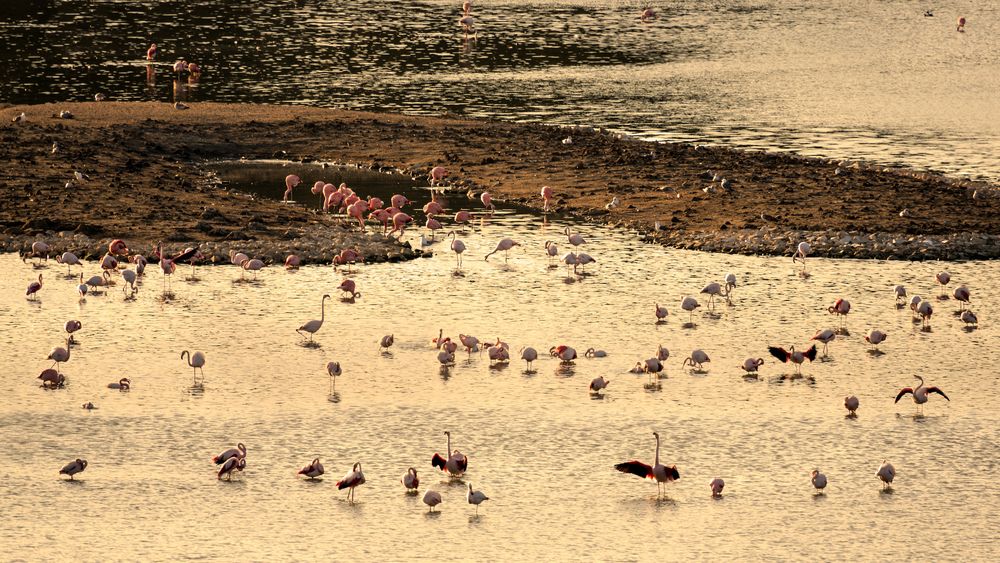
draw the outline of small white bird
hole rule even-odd
[[[73,480],[75,474],[82,473],[86,468],[89,463],[85,460],[79,458],[74,461],[64,466],[59,473],[62,474],[69,475],[71,480]]]
[[[811,473],[811,481],[813,485],[821,494],[827,485],[827,477],[817,469],[814,469]]]
[[[436,506],[442,503],[442,498],[440,494],[436,491],[428,490],[425,494],[422,499],[425,504],[429,506],[429,512],[433,512]]]
[[[478,516],[478,506],[483,502],[490,499],[481,491],[474,491],[471,483],[470,482],[467,497],[469,504],[473,504],[476,505],[476,512]]]
[[[89,175],[86,174],[79,171],[74,171],[74,176],[75,180],[82,182],[90,179]]]
[[[573,143],[572,137],[571,136],[563,139],[561,140],[562,144],[567,145],[569,145]]]
[[[178,110],[184,110],[189,109],[190,106],[187,105],[179,101],[178,101],[174,103],[174,108]]]
[[[620,205],[620,201],[618,197],[614,196],[610,203],[609,203],[605,206],[607,210],[611,210],[616,208]]]
[[[883,490],[890,489],[896,473],[893,465],[885,460],[884,459],[876,474],[879,479],[883,481]]]
[[[22,112],[11,119],[13,123],[18,123],[25,122],[26,120],[26,113]]]
[[[101,102],[105,101],[107,98],[106,94],[101,93],[97,93],[93,96],[96,102]]]

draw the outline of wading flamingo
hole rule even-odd
[[[335,387],[336,378],[342,375],[342,369],[339,362],[329,362],[327,365],[328,374],[330,378],[331,384],[330,394],[332,395],[336,392]]]
[[[831,329],[823,329],[816,332],[816,333],[810,340],[821,342],[824,346],[822,352],[823,357],[828,356],[828,344],[836,339],[836,332]]]
[[[229,459],[223,463],[218,472],[217,479],[220,481],[225,474],[227,481],[231,481],[233,471],[238,471],[242,472],[246,466],[246,459],[242,457],[237,458],[235,457]]]
[[[253,280],[256,280],[258,272],[263,269],[265,265],[263,261],[259,259],[249,259],[243,261],[241,265],[243,271],[252,271],[254,274]]]
[[[693,313],[700,305],[698,301],[694,297],[688,296],[682,299],[681,308],[689,313],[689,325],[693,325]]]
[[[295,254],[291,254],[286,257],[284,264],[285,269],[288,270],[298,269],[301,265],[301,258]]]
[[[920,381],[916,388],[906,387],[900,390],[895,399],[894,403],[898,403],[901,398],[907,394],[911,394],[913,401],[919,408],[922,412],[922,405],[927,402],[929,393],[936,393],[940,395],[950,402],[950,400],[944,392],[939,388],[935,386],[928,387],[924,385],[924,379],[918,375],[913,376]]]
[[[70,338],[67,337],[65,348],[61,347],[56,347],[51,350],[47,358],[55,361],[51,367],[59,371],[59,364],[67,362],[69,360],[71,355]]]
[[[843,333],[846,317],[850,313],[851,305],[847,299],[839,298],[832,306],[828,307],[828,313],[837,315],[840,320],[840,328]]]
[[[745,371],[745,375],[750,376],[754,376],[757,374],[759,366],[763,365],[764,361],[762,358],[747,358],[742,365],[742,367]]]
[[[130,379],[122,377],[118,382],[114,382],[107,385],[108,389],[115,389],[123,392],[125,391],[129,391],[131,383]]]
[[[817,355],[817,350],[815,344],[804,352],[798,351],[792,346],[789,350],[779,347],[769,346],[768,349],[772,356],[785,363],[791,362],[795,364],[796,374],[801,374],[801,365],[807,358],[810,362],[814,361]]]
[[[26,295],[29,300],[34,300],[38,291],[43,287],[43,275],[39,273],[37,281],[32,281],[27,287],[26,291]]]
[[[324,468],[319,459],[320,458],[314,458],[314,460],[308,465],[299,470],[297,474],[305,476],[310,479],[315,479],[320,476],[322,476],[325,472]]]
[[[664,321],[668,315],[668,308],[659,306],[657,302],[655,305],[655,315],[658,323],[666,322]]]
[[[659,459],[660,445],[660,438],[658,432],[653,432],[656,442],[656,448],[654,462],[653,466],[634,460],[621,463],[615,465],[615,469],[623,473],[630,473],[638,476],[644,478],[654,479],[657,483],[658,491],[658,498],[661,497],[663,484],[678,480],[680,476],[675,465],[667,466],[661,464]]]
[[[86,460],[78,458],[63,467],[59,472],[61,475],[64,474],[69,476],[72,481],[75,475],[84,471],[89,464]]]
[[[401,482],[407,490],[407,492],[417,492],[420,483],[416,468],[410,467],[401,479]]]
[[[885,460],[884,460],[877,471],[876,475],[883,483],[883,490],[890,489],[895,476],[895,470],[892,464]]]
[[[827,485],[827,477],[817,469],[814,469],[811,473],[811,483],[819,493],[822,493]]]
[[[953,293],[953,297],[960,302],[960,312],[965,310],[966,306],[970,304],[970,290],[965,286],[963,285],[956,288]]]
[[[147,61],[151,61],[155,60],[157,53],[157,47],[156,43],[152,43],[148,49],[146,53],[146,57]]]
[[[945,291],[945,287],[949,283],[951,278],[951,274],[947,271],[941,271],[934,276],[937,282],[941,287],[941,292],[939,295],[939,299],[948,299],[947,295]]]
[[[455,231],[451,231],[447,234],[453,238],[450,244],[451,250],[456,254],[457,264],[457,268],[461,270],[462,262],[462,255],[466,249],[465,243],[461,240],[456,238],[456,234]]]
[[[798,244],[796,252],[793,255],[793,263],[797,261],[802,261],[802,266],[801,273],[805,274],[806,270],[806,256],[811,252],[811,247],[808,243],[803,241]]]
[[[878,345],[886,340],[887,334],[880,330],[876,329],[872,329],[867,333],[865,337],[865,341],[872,345],[872,352],[878,351]]]
[[[61,256],[56,257],[56,262],[62,264],[67,264],[67,275],[68,277],[72,276],[70,269],[70,267],[74,265],[78,265],[82,266],[82,264],[76,255],[71,252],[64,252]]]
[[[543,212],[549,212],[550,203],[554,196],[553,189],[548,186],[543,186],[541,189],[541,196],[543,199]]]
[[[520,243],[516,242],[509,238],[503,238],[496,246],[496,248],[485,256],[484,260],[488,261],[488,258],[493,254],[500,251],[503,251],[505,255],[505,263],[508,259],[508,251],[515,246],[520,246]]]
[[[449,175],[449,171],[442,166],[434,166],[429,173],[430,185],[431,187],[442,184],[444,178]]]
[[[361,297],[361,293],[356,291],[356,282],[351,279],[344,279],[338,288],[338,289],[346,294],[345,299],[353,299]]]
[[[709,356],[703,350],[697,349],[691,353],[691,356],[685,359],[682,368],[689,365],[698,371],[704,371],[703,364],[710,362]]]
[[[212,458],[213,463],[217,465],[223,464],[230,459],[234,458],[239,459],[245,458],[247,454],[247,447],[241,442],[234,448],[228,449],[217,455]]]
[[[481,503],[490,499],[481,491],[474,491],[471,483],[469,483],[467,497],[468,503],[476,506],[476,513],[478,516],[478,508]]]
[[[860,403],[858,398],[854,395],[851,395],[844,398],[844,404],[845,408],[849,411],[849,415],[856,416],[856,411],[859,407]]]
[[[432,458],[432,467],[437,467],[452,477],[459,477],[467,471],[468,463],[467,457],[458,450],[451,450],[451,438],[450,431],[443,432],[447,437],[447,447],[446,451],[447,459],[439,453],[435,453]]]
[[[521,359],[526,360],[526,371],[531,372],[532,362],[537,359],[538,355],[537,351],[531,347],[524,347],[521,352]]]
[[[69,342],[71,345],[76,343],[73,334],[78,331],[82,328],[82,323],[78,320],[70,320],[65,323],[64,327],[65,331],[69,334]]]
[[[313,336],[322,326],[325,320],[325,301],[330,298],[330,295],[326,294],[321,297],[321,319],[317,320],[310,320],[295,330],[304,338],[303,331],[309,333],[309,342],[313,342]]]
[[[388,351],[391,346],[393,345],[394,341],[394,337],[393,333],[388,335],[385,335],[380,339],[379,344],[379,350],[380,352],[384,350]]]
[[[425,494],[422,500],[425,504],[429,506],[429,512],[433,512],[434,508],[438,505],[442,503],[442,496],[436,491],[428,490]]]
[[[480,197],[480,199],[484,206],[485,210],[492,214],[495,210],[495,206],[492,202],[492,195],[488,192],[483,192]]]
[[[599,376],[590,382],[589,388],[592,393],[598,394],[602,390],[606,388],[610,382],[610,381],[603,377],[604,376]]]
[[[201,352],[196,351],[193,355],[188,352],[190,351],[184,350],[180,356],[183,361],[186,357],[189,367],[192,367],[194,380],[197,384],[198,378],[198,371],[201,370],[202,382],[204,379],[203,367],[205,364],[205,355]]]
[[[361,466],[361,462],[356,462],[351,469],[336,485],[339,490],[349,489],[348,498],[349,503],[353,504],[355,501],[355,489],[366,482]]]
[[[713,499],[714,498],[722,498],[722,492],[725,486],[725,483],[723,479],[717,477],[712,480],[709,484]]]

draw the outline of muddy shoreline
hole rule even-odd
[[[495,199],[541,210],[540,186],[552,186],[556,212],[641,232],[646,240],[674,247],[734,253],[788,255],[800,240],[810,241],[814,255],[835,257],[954,260],[1000,258],[1000,196],[996,185],[867,164],[680,144],[643,142],[588,128],[565,128],[490,121],[377,114],[305,107],[202,103],[183,111],[162,103],[86,102],[0,108],[0,250],[17,250],[39,237],[85,255],[98,254],[111,238],[126,238],[132,248],[148,248],[161,239],[169,248],[200,244],[220,261],[234,248],[277,263],[289,252],[307,253],[306,262],[328,262],[341,248],[357,247],[371,260],[402,260],[420,253],[379,235],[362,235],[330,215],[220,190],[211,180],[204,164],[214,160],[275,158],[352,164],[374,169],[396,169],[424,178],[434,165],[448,168],[447,189],[463,193],[489,191]],[[73,181],[74,170],[88,174],[89,181]],[[73,119],[54,118],[61,109],[71,111]],[[14,124],[11,119],[23,111],[27,119]],[[605,207],[617,196],[618,206]]]

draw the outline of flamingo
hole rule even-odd
[[[579,264],[579,256],[573,252],[569,252],[563,256],[562,261],[566,264],[567,268],[567,272],[569,272],[569,267],[572,266],[573,268],[573,272],[576,273],[576,269]]]
[[[249,260],[244,260],[241,264],[243,271],[254,271],[254,280],[256,280],[258,272],[263,269],[265,265],[263,261],[259,259],[247,259]]]
[[[602,358],[607,356],[607,352],[603,350],[598,350],[592,347],[585,352],[585,357],[592,358]]]
[[[478,516],[478,508],[481,503],[490,499],[481,491],[474,491],[471,483],[469,483],[467,497],[468,503],[476,506],[476,513]]]
[[[446,350],[443,350],[438,353],[437,357],[439,362],[442,366],[447,366],[454,365],[455,360],[454,353],[450,352]]]
[[[599,376],[591,381],[589,387],[590,391],[595,394],[599,394],[601,390],[606,388],[610,382],[610,381],[603,377],[604,376]]]
[[[154,61],[157,53],[157,47],[156,43],[152,43],[148,49],[146,53],[146,57],[147,61]]]
[[[947,271],[941,271],[934,276],[937,282],[941,287],[941,294],[939,295],[939,299],[947,299],[947,295],[945,292],[945,286],[949,283],[951,278],[951,274]]]
[[[569,242],[571,244],[574,246],[578,246],[586,243],[585,239],[578,232],[573,234],[568,226],[564,230],[564,234],[566,234]]]
[[[640,16],[641,21],[645,22],[657,19],[657,15],[655,11],[652,7],[646,7],[642,12]]]
[[[916,311],[920,318],[922,323],[922,327],[926,329],[929,328],[929,321],[933,313],[933,308],[930,301],[924,300],[917,305]]]
[[[442,503],[442,499],[441,494],[437,492],[432,490],[428,490],[425,494],[422,500],[425,504],[429,506],[429,512],[433,512],[434,508],[438,505]]]
[[[877,351],[877,345],[885,341],[887,337],[886,333],[880,330],[876,329],[872,329],[867,333],[865,337],[865,341],[872,345],[872,352]]]
[[[831,314],[836,314],[840,320],[840,324],[841,330],[843,330],[846,317],[846,315],[850,312],[851,306],[850,302],[846,299],[840,298],[832,306],[828,307],[828,312]]]
[[[929,393],[936,393],[940,395],[950,402],[950,400],[944,392],[939,388],[935,386],[927,387],[924,383],[924,379],[918,375],[913,376],[920,382],[916,388],[906,387],[900,390],[895,399],[894,403],[897,403],[904,395],[911,394],[914,403],[922,410],[922,405],[927,402]]]
[[[890,489],[895,476],[895,470],[892,464],[885,460],[882,463],[877,471],[876,476],[883,481],[883,490]]]
[[[402,194],[394,194],[390,199],[390,205],[394,208],[401,209],[407,204],[412,202]]]
[[[685,359],[682,367],[689,365],[694,368],[701,372],[704,369],[702,364],[705,363],[710,362],[709,356],[703,350],[697,349],[691,353],[691,356]]]
[[[72,276],[70,269],[71,265],[78,265],[83,266],[79,259],[76,255],[70,252],[64,252],[61,256],[56,257],[56,262],[62,264],[67,264],[67,276]]]
[[[964,285],[963,285],[956,288],[953,293],[953,297],[960,302],[960,312],[965,310],[965,307],[970,304],[970,292],[968,288]]]
[[[811,473],[811,481],[813,485],[821,494],[827,485],[827,477],[817,469],[814,469]]]
[[[796,351],[793,345],[787,352],[784,348],[779,347],[769,346],[768,349],[771,355],[785,363],[790,361],[796,365],[796,374],[801,374],[801,365],[807,359],[811,362],[815,360],[817,353],[815,344],[804,352]]]
[[[284,262],[284,266],[286,270],[290,270],[297,269],[301,266],[301,258],[295,254],[291,254],[286,257]]]
[[[682,299],[681,308],[689,313],[689,325],[693,325],[693,311],[701,306],[694,297],[688,296]]]
[[[127,292],[129,289],[133,294],[137,291],[135,283],[137,279],[137,275],[135,271],[130,269],[126,269],[121,271],[120,275],[125,283],[124,283],[122,288],[123,292]]]
[[[658,432],[653,432],[656,442],[655,460],[653,466],[634,460],[621,463],[615,465],[615,469],[623,473],[630,473],[638,476],[644,478],[654,479],[657,483],[658,491],[658,499],[661,494],[661,489],[662,485],[676,480],[680,478],[679,473],[675,465],[667,466],[660,463],[659,455],[660,449],[660,438]]]
[[[317,180],[314,184],[310,190],[312,194],[317,195],[323,195],[323,196],[325,201],[325,196],[323,193],[323,189],[327,184],[322,180]]]
[[[913,322],[919,322],[920,318],[919,316],[918,309],[922,299],[919,295],[915,295],[910,298],[909,304],[909,308],[911,309],[912,317]]]
[[[737,280],[735,274],[730,273],[725,276],[725,288],[727,303],[732,305],[731,294],[732,290],[737,286]]]
[[[552,241],[546,241],[544,244],[544,248],[548,257],[550,265],[552,260],[552,259],[558,255],[558,248],[556,244]]]
[[[182,361],[186,356],[188,365],[193,368],[195,382],[197,382],[197,376],[198,370],[201,370],[202,376],[202,381],[204,378],[203,367],[205,364],[205,355],[201,352],[196,351],[193,355],[188,352],[190,351],[184,350],[181,355]]]
[[[308,465],[299,470],[297,474],[304,475],[309,479],[315,479],[325,473],[325,470],[318,457],[317,457]]]
[[[965,323],[967,328],[974,326],[978,324],[978,318],[976,314],[970,310],[961,311],[960,320]]]
[[[443,228],[443,225],[439,221],[435,219],[430,215],[428,215],[425,224],[426,228],[432,232],[431,241],[435,240],[437,231]]]
[[[218,481],[222,479],[223,475],[225,475],[227,481],[231,481],[232,474],[235,469],[241,472],[246,468],[246,459],[243,457],[233,457],[224,462],[220,468],[217,477]]]
[[[959,17],[957,21],[957,26],[956,31],[961,32],[965,32],[964,27],[966,23],[966,18],[964,17]],[[891,478],[890,481],[891,483]]]
[[[589,255],[583,252],[579,252],[576,254],[577,258],[577,264],[583,269],[583,273],[580,275],[586,275],[585,270],[585,266],[590,263],[596,263],[596,260]]]
[[[325,301],[330,298],[330,295],[326,294],[321,297],[321,319],[317,320],[310,320],[298,328],[296,332],[303,336],[302,331],[309,332],[309,341],[313,342],[313,336],[323,325],[325,318]]]
[[[437,467],[452,477],[459,477],[467,471],[468,463],[468,458],[458,450],[451,450],[451,436],[450,431],[443,432],[447,437],[447,447],[446,451],[447,459],[437,452],[432,456],[432,467]]]
[[[399,212],[392,216],[393,229],[390,231],[389,236],[393,233],[398,232],[400,239],[402,237],[406,226],[414,219],[406,213]]]
[[[483,204],[485,209],[491,214],[495,211],[495,207],[492,201],[492,195],[488,192],[483,192],[480,197],[480,199]]]
[[[356,282],[351,279],[344,279],[338,288],[339,290],[343,292],[347,295],[346,299],[353,299],[361,297],[361,293],[356,291]]]
[[[96,288],[109,285],[110,275],[106,270],[99,276],[91,276],[85,283],[93,292]],[[81,272],[80,277],[81,283],[84,283],[83,279],[83,275]]]
[[[71,338],[67,337],[65,348],[61,347],[56,347],[51,350],[47,358],[54,361],[52,368],[59,369],[59,364],[67,362],[70,358],[71,354],[71,350],[70,346]]]
[[[445,210],[443,206],[438,202],[436,200],[436,195],[432,193],[432,197],[431,201],[426,204],[422,209],[426,216],[440,215],[444,214]]]
[[[235,448],[231,448],[224,451],[218,455],[213,457],[212,460],[214,464],[219,465],[223,464],[230,459],[234,458],[239,459],[245,458],[247,454],[247,447],[240,441]]]
[[[815,334],[810,340],[818,341],[824,344],[823,351],[823,357],[828,356],[828,344],[837,338],[834,330],[830,329],[822,329]]]
[[[549,210],[550,203],[554,196],[553,189],[548,186],[543,186],[541,189],[541,196],[543,199],[543,212],[548,212]]]
[[[669,350],[661,345],[658,346],[656,357],[659,361],[663,362],[667,360],[670,354]]]
[[[65,382],[65,376],[57,372],[56,370],[50,368],[42,371],[38,378],[42,380],[42,387],[45,388],[53,388],[52,389],[63,386]]]
[[[472,216],[470,212],[465,210],[461,210],[456,213],[454,219],[455,223],[468,227],[470,225]]]
[[[723,479],[716,477],[709,484],[712,494],[712,498],[721,498],[725,483]]]
[[[849,411],[849,415],[856,416],[856,411],[859,407],[860,403],[858,398],[854,395],[851,395],[844,398],[844,404],[845,408]]]
[[[505,253],[505,263],[508,259],[508,251],[515,246],[520,246],[520,243],[516,242],[509,238],[504,238],[497,244],[495,249],[486,255],[484,260],[488,261],[489,256],[497,252],[502,251]]]
[[[404,475],[401,480],[402,483],[407,490],[407,492],[417,492],[419,485],[419,478],[416,469],[411,466]]]
[[[907,295],[906,288],[902,285],[896,285],[894,288],[895,298],[897,306],[901,306],[905,302]]]
[[[339,490],[349,489],[348,498],[349,503],[353,504],[355,501],[355,489],[366,482],[364,475],[362,471],[360,462],[356,462],[352,467],[352,470],[347,473],[336,485]]]
[[[457,268],[460,269],[462,264],[462,255],[466,249],[465,243],[461,240],[456,238],[456,234],[455,231],[450,231],[447,236],[451,236],[452,238],[450,245],[451,250],[456,254],[457,264]]]
[[[811,251],[811,247],[808,243],[803,241],[798,244],[796,252],[793,255],[793,263],[797,261],[802,261],[802,272],[805,272],[805,261],[806,257]]]
[[[83,472],[89,464],[86,460],[78,458],[66,465],[59,471],[60,475],[64,474],[69,475],[71,480],[75,479],[73,475]]]
[[[331,395],[335,393],[335,386],[336,378],[342,375],[342,369],[339,362],[329,362],[327,365],[328,376],[329,375],[331,379]]]
[[[350,274],[352,265],[358,262],[364,262],[363,258],[359,252],[353,249],[343,249],[338,255],[333,258],[333,266],[347,265],[348,269],[347,273]]]
[[[573,360],[577,359],[577,353],[574,348],[564,345],[561,345],[550,348],[549,352],[551,356],[560,358],[562,364],[567,364],[572,363]]]
[[[700,293],[706,294],[710,295],[708,305],[709,309],[714,310],[714,301],[716,297],[721,296],[726,298],[729,303],[729,291],[730,287],[728,282],[723,290],[723,286],[716,282],[711,282],[702,289]]]
[[[51,249],[47,243],[41,241],[37,241],[32,243],[30,254],[26,252],[21,254],[22,261],[26,263],[26,257],[41,258],[44,256],[45,261],[47,262]],[[38,264],[36,261],[36,267]]]
[[[130,390],[130,386],[131,382],[129,378],[122,377],[118,382],[109,383],[107,386],[110,389],[116,389],[124,392]]]
[[[78,331],[82,328],[82,323],[78,320],[68,320],[64,326],[65,330],[70,336],[69,340],[70,344],[75,344],[76,342],[72,334]]]
[[[393,333],[388,335],[385,335],[380,339],[379,346],[380,353],[383,349],[387,351],[393,345],[394,341],[394,337]]]
[[[243,262],[249,260],[249,257],[245,253],[234,251],[236,250],[230,250],[229,254],[231,263],[234,265],[242,267]]]
[[[143,276],[145,268],[148,263],[147,259],[143,256],[138,254],[131,257],[130,261],[136,265],[136,276]]]
[[[756,375],[759,367],[765,362],[762,358],[747,358],[742,365],[742,369],[743,368],[747,376]]]
[[[657,302],[655,305],[655,315],[657,319],[657,323],[665,322],[665,319],[668,315],[668,308],[659,306]]]
[[[26,295],[29,300],[35,300],[37,292],[43,287],[43,275],[39,273],[37,281],[34,281],[29,284],[26,290]]]
[[[127,259],[129,250],[125,242],[121,239],[114,239],[109,243],[108,250],[108,254],[115,256],[125,256]]]
[[[466,349],[467,349],[467,353],[471,354],[472,351],[479,351],[479,339],[471,335],[459,334],[459,340]]]
[[[531,365],[533,361],[537,359],[538,355],[537,351],[531,347],[524,347],[521,352],[521,359],[526,360],[526,371],[531,371]]]
[[[449,171],[442,166],[436,166],[431,169],[429,174],[430,186],[440,185],[445,177],[449,175]]]
[[[169,292],[168,276],[172,275],[176,269],[176,263],[189,261],[199,251],[195,248],[189,248],[182,252],[170,258],[164,255],[161,243],[157,243],[155,254],[159,260],[159,264],[164,276],[164,293]]]
[[[476,31],[474,27],[475,19],[471,12],[471,3],[465,2],[463,6],[464,9],[463,14],[458,23],[462,26],[466,39],[470,33],[474,36],[476,35]]]

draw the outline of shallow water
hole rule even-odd
[[[479,38],[465,41],[457,23],[461,1],[370,0],[226,3],[201,0],[178,3],[23,1],[0,13],[0,102],[21,103],[90,99],[100,90],[115,100],[165,100],[283,103],[423,114],[451,113],[468,116],[608,127],[655,139],[687,141],[933,168],[957,175],[1000,179],[1000,106],[995,99],[1000,87],[1000,10],[996,3],[937,3],[934,17],[922,17],[927,7],[903,0],[767,1],[653,3],[662,17],[656,23],[639,23],[640,3],[602,0],[475,2]],[[206,68],[199,82],[174,81],[170,66],[181,56]],[[160,45],[158,64],[147,69],[143,54],[152,40]],[[957,15],[967,16],[967,33],[955,33]]]
[[[236,267],[199,268],[199,282],[185,282],[186,266],[172,280],[173,300],[161,300],[162,276],[150,267],[136,301],[125,301],[119,287],[81,303],[63,268],[50,262],[39,304],[24,300],[23,289],[36,273],[11,255],[0,255],[0,388],[6,402],[0,418],[0,490],[6,521],[0,541],[14,557],[157,559],[201,558],[237,551],[243,559],[398,558],[529,559],[797,559],[834,558],[995,560],[1000,554],[995,541],[1000,414],[991,391],[996,385],[998,299],[985,280],[1000,274],[1000,262],[918,263],[809,259],[807,280],[797,276],[790,260],[677,251],[644,244],[630,234],[582,225],[586,251],[599,261],[582,277],[548,265],[541,244],[550,238],[566,251],[563,221],[503,209],[460,236],[469,246],[460,276],[445,242],[433,245],[434,257],[398,264],[363,265],[352,275],[362,296],[352,303],[340,301],[337,286],[344,276],[328,266],[262,270],[257,283],[240,283]],[[459,352],[456,366],[441,370],[431,340],[440,330],[508,341],[514,353],[527,344],[543,351],[558,344],[605,349],[607,359],[579,359],[569,368],[543,357],[529,375],[522,361],[491,369],[486,358]],[[892,285],[934,298],[933,274],[944,267],[970,288],[982,325],[964,332],[953,300],[937,301],[929,333],[893,306]],[[805,365],[802,380],[767,354],[766,345],[803,346],[816,330],[837,325],[825,309],[839,296],[853,302],[846,335],[831,343],[829,360]],[[656,501],[655,485],[612,469],[620,460],[652,461],[654,429],[663,436],[662,461],[677,465],[682,479],[668,486],[669,500]],[[71,317],[83,321],[61,390],[42,391],[35,380]],[[733,306],[695,314],[691,329],[679,302],[729,272],[738,275]],[[465,480],[449,483],[428,462],[443,448],[446,428],[470,461]],[[652,355],[660,343],[672,351],[660,392],[644,391],[645,376],[626,373],[633,364]],[[247,469],[230,483],[217,480],[210,458],[238,441],[248,445]],[[934,395],[919,418],[912,402],[892,399],[918,373],[947,392],[951,402]],[[421,489],[436,488],[445,498],[439,514],[429,515],[418,497],[406,496],[398,480],[410,465],[420,471]],[[333,483],[359,459],[368,478],[352,507]],[[318,315],[321,294],[331,293],[317,348],[306,348],[293,329]],[[178,356],[186,348],[207,354],[204,389],[192,389],[192,372]],[[709,352],[706,375],[681,370],[682,358],[697,347]],[[898,472],[892,493],[883,493],[874,472],[884,458],[893,462]],[[328,470],[322,482],[306,482],[294,473],[318,455]],[[869,355],[862,335],[875,326],[890,334],[880,356]],[[74,484],[59,478],[58,468],[78,456],[91,464]],[[523,243],[509,257],[481,258],[506,235]],[[738,366],[748,357],[765,357],[759,380],[746,380]],[[830,478],[825,496],[814,496],[808,473],[817,466]],[[325,364],[334,359],[345,369],[332,401]],[[465,482],[490,496],[478,512],[464,501]],[[586,385],[599,374],[612,380],[603,400],[589,396]],[[849,392],[861,398],[859,417],[846,419],[842,401]],[[727,481],[722,500],[710,499],[708,482],[718,475]],[[128,394],[105,388],[124,375],[134,382]],[[388,332],[396,336],[390,354],[379,354],[377,341]],[[671,309],[666,324],[653,323],[656,301]]]

